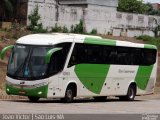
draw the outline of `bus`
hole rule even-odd
[[[2,49],[0,57],[3,59],[7,51],[11,48],[10,58],[9,56],[8,62],[6,80],[6,93],[9,95],[14,95],[27,96],[31,102],[37,102],[41,98],[56,98],[60,99],[64,102],[69,103],[73,102],[74,98],[92,98],[96,100],[106,100],[107,96],[112,96],[119,97],[120,100],[126,100],[130,101],[134,100],[136,95],[140,95],[153,94],[156,80],[157,68],[157,61],[158,55],[156,46],[147,44],[142,44],[129,42],[102,38],[98,36],[84,35],[75,34],[53,33],[49,34],[33,34],[22,37],[17,40],[15,45],[11,45],[6,47]]]

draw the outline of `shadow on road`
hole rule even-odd
[[[70,103],[68,104],[81,103],[100,103],[115,102],[142,102],[147,100],[140,100],[128,101],[124,101],[117,99],[107,99],[104,101],[96,101],[93,99],[77,99],[72,102],[74,103]],[[57,99],[41,99],[37,102],[35,103],[62,103],[63,105],[63,102],[61,100]],[[17,102],[22,103],[20,102],[27,103],[33,103],[31,102],[27,99],[23,100],[0,100],[3,101],[13,102]],[[64,104],[66,104],[65,102]]]

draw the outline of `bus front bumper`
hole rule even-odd
[[[48,85],[41,86],[37,87],[33,87],[18,85],[10,85],[6,84],[6,93],[9,95],[15,95],[26,96],[30,96],[43,98],[47,98],[48,89]]]

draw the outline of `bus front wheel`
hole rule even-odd
[[[34,97],[28,96],[28,98],[30,101],[31,102],[38,102],[40,98],[38,97]]]
[[[134,85],[130,85],[128,89],[127,95],[125,96],[119,96],[120,100],[133,101],[135,97],[136,93],[136,89]]]
[[[73,102],[74,94],[73,87],[69,86],[68,86],[65,93],[65,97],[61,100],[66,103],[70,103]]]

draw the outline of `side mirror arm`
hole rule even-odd
[[[0,59],[2,59],[3,60],[5,55],[8,50],[14,48],[14,45],[9,45],[11,46],[8,46],[2,49],[2,51],[0,53]]]
[[[56,52],[62,50],[62,48],[54,48],[50,50],[49,50],[46,55],[45,58],[45,62],[47,65],[50,61],[52,55]]]

